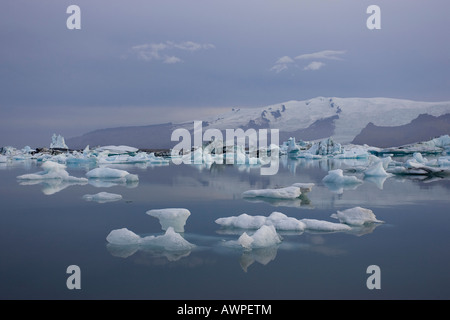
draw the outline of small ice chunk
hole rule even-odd
[[[364,171],[364,175],[367,176],[373,176],[382,177],[389,176],[389,173],[386,172],[382,162],[381,161],[376,163],[375,164]]]
[[[306,228],[306,229],[320,231],[344,231],[351,230],[351,227],[345,224],[339,223],[335,223],[327,221],[314,219],[302,219],[301,222],[305,224]]]
[[[344,176],[343,174],[343,170],[341,169],[336,169],[334,170],[330,170],[326,176],[322,179],[323,182],[328,183],[342,185],[350,185],[359,184],[363,182],[356,177],[354,176]]]
[[[220,218],[216,219],[215,222],[220,225],[224,227],[232,228],[251,229],[257,229],[261,227],[266,222],[266,217],[262,216],[251,216],[245,213],[241,214],[242,215]]]
[[[273,246],[281,243],[281,237],[277,233],[273,225],[267,226],[269,225],[263,225],[251,236],[245,233],[239,237],[238,242],[241,246],[247,249],[263,248]]]
[[[313,183],[294,183],[292,186],[300,188],[300,191],[303,193],[310,192],[315,184]]]
[[[130,173],[124,170],[117,169],[106,167],[101,167],[93,169],[86,173],[87,178],[104,179],[118,179],[123,178],[127,181],[139,181],[138,176],[134,174],[130,174]]]
[[[89,181],[85,178],[79,178],[68,175],[70,174],[65,170],[66,165],[51,161],[45,161],[40,167],[44,170],[39,172],[31,174],[25,174],[17,177],[18,179],[23,180],[39,180],[56,179],[73,182],[85,182]]]
[[[359,207],[355,207],[345,210],[341,211],[337,211],[337,213],[332,214],[331,217],[338,219],[342,223],[350,225],[356,225],[360,226],[365,224],[374,223],[383,223],[383,221],[378,220],[372,210],[364,208]]]
[[[272,225],[274,226],[276,230],[291,231],[303,231],[305,228],[305,224],[301,221],[295,218],[286,216],[285,214],[278,212],[272,212],[266,220],[265,224],[268,225]]]
[[[254,190],[250,190],[243,192],[243,196],[246,197],[265,197],[269,198],[288,199],[293,199],[298,198],[301,194],[300,187],[293,186],[289,186],[289,187],[280,188],[276,189],[268,189]]]
[[[106,192],[99,192],[99,193],[91,195],[92,194],[87,194],[83,196],[84,199],[88,201],[95,201],[99,203],[103,203],[121,200],[122,198],[123,197],[119,194],[115,194]]]
[[[112,244],[120,245],[124,245],[139,244],[141,240],[140,236],[131,231],[126,228],[121,229],[112,230],[106,238],[107,241]]]
[[[169,227],[173,227],[176,232],[184,232],[184,227],[188,218],[191,214],[189,210],[184,208],[165,208],[163,209],[156,209],[148,210],[145,214],[158,218],[160,223],[163,230],[167,230]]]
[[[168,227],[164,235],[156,236],[148,236],[141,239],[141,245],[158,247],[168,251],[173,251],[190,250],[194,248],[195,246],[183,238],[179,233],[175,232],[172,227]]]

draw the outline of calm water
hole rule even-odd
[[[227,166],[202,167],[192,165],[168,166],[118,165],[114,167],[139,175],[139,182],[134,185],[61,185],[40,183],[23,185],[16,179],[18,175],[40,171],[38,164],[31,162],[16,163],[12,165],[0,164],[0,238],[0,299],[312,299],[450,299],[450,181],[442,179],[435,181],[392,177],[385,180],[368,180],[354,189],[331,189],[320,182],[330,169],[365,164],[361,162],[306,161],[283,159],[279,172],[276,176],[261,176],[258,168]],[[224,231],[214,221],[218,218],[242,214],[265,215],[278,211],[295,218],[310,218],[336,222],[330,214],[356,206],[370,208],[384,224],[351,232],[319,233],[280,233],[284,240],[279,246],[263,250],[244,251],[223,246],[226,240],[237,240],[240,234]],[[173,207],[190,209],[191,214],[186,223],[183,236],[197,247],[191,251],[172,253],[143,247],[119,248],[108,245],[106,237],[112,229],[126,228],[142,236],[164,234],[159,220],[146,214],[146,210]],[[240,194],[246,190],[286,186],[298,182],[313,182],[317,185],[300,201],[247,201]],[[115,202],[101,203],[83,200],[83,195],[102,191],[121,194],[123,199]],[[69,290],[66,286],[68,265],[78,265],[81,270],[81,290]],[[381,289],[368,290],[366,268],[372,264],[380,267]],[[67,167],[72,176],[84,177],[89,167]]]

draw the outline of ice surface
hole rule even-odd
[[[134,147],[122,145],[118,146],[112,145],[107,145],[109,146],[104,146],[96,148],[95,151],[98,152],[103,152],[105,151],[109,154],[123,154],[134,153],[140,150]]]
[[[92,194],[87,194],[83,196],[84,199],[88,201],[95,201],[99,203],[103,203],[117,201],[122,199],[122,197],[120,194],[116,194],[105,192],[99,192],[99,193],[91,195]]]
[[[158,218],[160,223],[163,230],[167,230],[171,226],[176,232],[184,232],[184,227],[188,218],[191,214],[189,210],[184,208],[165,208],[163,209],[156,209],[148,210],[146,213],[151,216]]]
[[[119,229],[113,230],[111,231],[106,238],[107,241],[112,244],[120,245],[124,245],[139,244],[141,241],[141,237],[126,228],[121,228],[123,229]]]
[[[246,191],[241,194],[245,197],[264,197],[282,199],[293,199],[298,198],[301,194],[300,187],[292,186],[288,186],[290,187],[286,187],[277,189],[272,189],[250,190]]]
[[[337,219],[342,223],[359,226],[366,224],[373,223],[383,223],[383,221],[377,219],[375,215],[372,210],[360,207],[355,207],[345,210],[341,211],[337,211],[337,213],[331,215],[331,217]]]
[[[257,229],[261,227],[261,226],[265,224],[267,218],[263,216],[251,216],[245,213],[238,216],[225,217],[216,219],[215,222],[220,225],[224,227],[230,228],[253,229]]]
[[[300,188],[300,191],[303,193],[310,192],[315,184],[313,183],[294,183],[292,186]]]
[[[89,181],[85,178],[79,178],[68,175],[70,174],[66,170],[66,165],[62,164],[51,161],[46,161],[41,165],[42,171],[36,173],[30,174],[25,174],[17,177],[18,179],[23,180],[39,180],[56,179],[73,182],[85,182]]]

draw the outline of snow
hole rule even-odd
[[[160,223],[163,230],[167,230],[170,226],[177,232],[184,232],[184,227],[188,218],[191,214],[189,210],[184,208],[166,208],[162,209],[156,209],[148,210],[145,214],[158,218]]]
[[[69,149],[67,145],[65,143],[64,137],[63,137],[60,135],[53,134],[52,139],[52,141],[50,145],[50,148],[56,148],[65,149]]]
[[[356,207],[341,211],[337,211],[337,213],[331,215],[331,217],[337,219],[342,223],[350,225],[363,226],[361,225],[372,223],[383,223],[383,221],[378,220],[372,210],[360,207]]]
[[[269,189],[253,190],[249,190],[242,193],[243,197],[262,197],[282,199],[293,199],[298,198],[301,194],[300,187],[292,186],[288,186],[290,187],[286,187],[277,189]]]
[[[62,164],[51,161],[46,161],[41,165],[42,171],[36,173],[30,174],[25,174],[17,177],[17,179],[24,180],[36,180],[57,179],[66,181],[77,182],[85,182],[89,181],[85,178],[79,178],[68,175],[70,174],[66,170],[66,165]]]
[[[107,236],[106,239],[110,244],[119,245],[136,245],[148,247],[154,247],[169,251],[174,251],[191,250],[196,246],[186,241],[178,232],[177,234],[171,226],[166,231],[164,235],[156,236],[151,236],[141,237],[133,232],[125,228],[112,230]]]
[[[122,199],[122,197],[120,194],[116,194],[105,192],[99,192],[99,193],[91,195],[92,194],[87,194],[83,196],[84,199],[88,201],[95,201],[99,203],[103,203],[117,201]]]

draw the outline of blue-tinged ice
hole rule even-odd
[[[365,224],[378,223],[383,223],[383,221],[377,219],[375,215],[372,210],[365,208],[359,207],[355,207],[341,211],[337,211],[337,213],[332,214],[331,217],[337,219],[342,223],[350,225],[361,226]]]
[[[118,194],[111,193],[105,192],[100,192],[96,194],[87,194],[83,196],[84,199],[88,201],[94,201],[100,203],[104,203],[109,202],[118,201],[122,199],[122,195]]]

